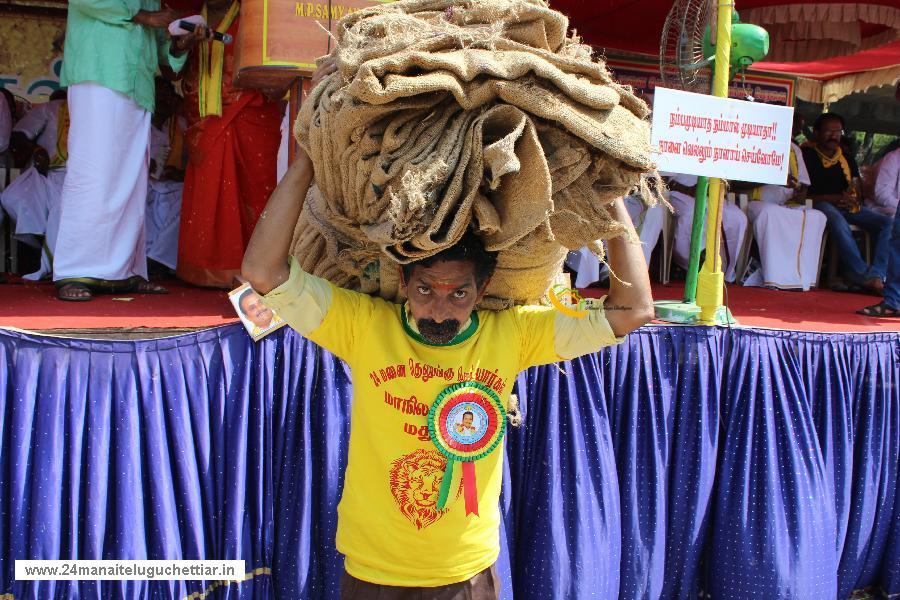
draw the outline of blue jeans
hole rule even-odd
[[[829,234],[837,245],[844,270],[851,283],[860,284],[872,278],[884,279],[888,260],[892,218],[863,207],[856,213],[851,213],[828,202],[816,201],[813,207],[826,215]],[[871,267],[864,261],[850,229],[851,223],[868,232],[876,241],[873,254],[873,261]]]
[[[887,306],[900,310],[900,205],[898,205],[898,209],[894,216],[891,236],[890,240],[889,257],[884,292],[884,300]]]

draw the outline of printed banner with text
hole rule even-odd
[[[734,99],[744,100],[751,95],[757,102],[791,107],[794,103],[795,79],[789,76],[757,73],[746,73],[730,82],[728,96]],[[607,59],[607,65],[611,70],[616,81],[621,84],[631,86],[635,92],[652,105],[655,88],[664,86],[660,74],[658,61],[649,62],[611,55]],[[697,90],[710,89],[710,82],[707,76],[703,72],[698,73]]]
[[[768,184],[785,185],[787,181],[793,114],[793,108],[716,97],[657,87],[654,95],[652,130],[652,142],[658,149],[657,164],[660,171],[697,175]]]

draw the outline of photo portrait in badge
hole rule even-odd
[[[481,440],[487,432],[489,419],[486,412],[480,405],[469,403],[464,403],[456,406],[448,412],[446,429],[454,440],[462,444],[475,444]]]
[[[245,328],[254,340],[257,341],[286,324],[276,312],[266,306],[262,298],[247,282],[229,293],[229,299],[235,311]]]

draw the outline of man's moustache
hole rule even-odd
[[[453,319],[444,321],[439,323],[431,319],[421,319],[416,322],[420,332],[425,337],[432,341],[440,343],[446,343],[453,339],[458,332],[460,327],[460,321]]]

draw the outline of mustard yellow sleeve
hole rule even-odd
[[[533,366],[568,360],[595,352],[604,347],[621,343],[625,338],[615,336],[605,316],[603,305],[605,297],[598,300],[587,299],[587,315],[580,317],[568,316],[552,308],[544,307],[518,307],[514,309],[521,336],[520,368],[524,369]]]
[[[604,304],[606,297],[598,299],[586,299],[587,316],[579,317],[568,316],[555,310],[554,346],[557,353],[563,360],[570,360],[577,357],[595,352],[605,347],[621,343],[625,338],[616,336],[612,330],[605,316]]]
[[[321,325],[332,303],[332,284],[322,279],[306,273],[292,256],[289,260],[290,266],[290,275],[286,281],[263,297],[263,302],[300,334],[307,336]]]
[[[263,297],[265,303],[279,314],[291,327],[310,340],[351,364],[357,341],[360,336],[361,324],[372,325],[375,302],[371,296],[337,287],[325,280],[304,272],[295,259],[290,257],[290,276],[286,282]]]
[[[519,332],[520,358],[519,370],[523,370],[532,366],[554,363],[563,360],[556,352],[554,337],[556,311],[552,308],[532,306],[523,306],[511,309]]]

